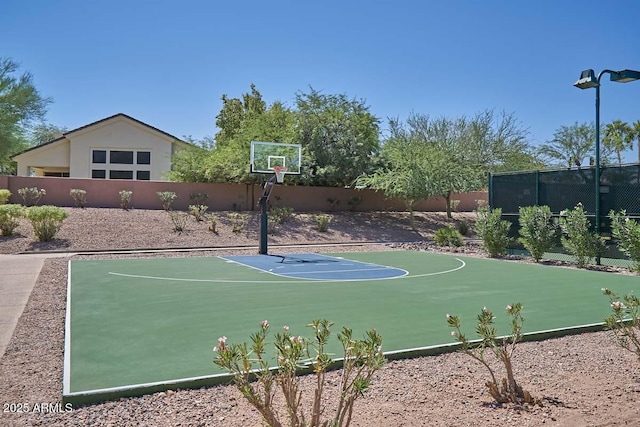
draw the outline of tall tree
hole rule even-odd
[[[352,184],[357,177],[372,170],[372,158],[380,151],[379,136],[379,120],[370,111],[364,100],[350,99],[345,94],[327,95],[310,88],[309,93],[296,93],[297,141],[303,145],[303,182],[318,185],[330,185],[347,186]]]
[[[448,217],[451,217],[451,199],[452,193],[476,190],[485,186],[487,173],[499,169],[510,170],[513,159],[534,158],[525,139],[528,132],[519,125],[512,115],[504,114],[498,118],[490,110],[481,113],[472,118],[462,117],[454,119],[444,118],[432,119],[428,116],[416,114],[409,117],[406,124],[394,120],[390,121],[390,136],[382,145],[382,156],[386,166],[372,174],[359,178],[357,184],[385,191],[387,195],[403,198],[410,212],[418,201],[433,196],[441,196],[445,198]]]
[[[46,105],[52,101],[41,96],[33,83],[31,74],[27,72],[18,75],[18,64],[7,58],[0,58],[0,173],[15,173],[15,164],[9,159],[13,155],[29,146],[28,137],[28,131],[37,121],[42,121],[46,113]]]
[[[632,140],[636,140],[637,144],[638,152],[638,163],[640,163],[640,120],[638,120],[631,124],[632,130]]]
[[[604,128],[604,135],[601,143],[610,150],[615,151],[618,160],[618,164],[622,166],[622,152],[633,148],[634,133],[634,129],[629,125],[627,123],[620,120],[616,120],[611,123],[606,124]]]
[[[574,165],[580,167],[583,163],[585,158],[594,150],[595,132],[595,128],[594,124],[580,123],[577,122],[570,126],[562,126],[554,132],[553,139],[540,146],[539,153],[540,155],[553,161],[558,161],[570,168]]]
[[[242,95],[242,99],[236,98],[230,98],[224,93],[221,98],[223,103],[221,111],[216,117],[216,126],[221,130],[215,135],[216,145],[222,147],[234,138],[242,128],[245,121],[263,113],[266,109],[266,103],[263,101],[261,93],[257,90],[255,85],[251,83],[250,87],[251,91]]]
[[[65,127],[61,127],[49,123],[43,122],[37,124],[33,126],[30,132],[29,138],[31,145],[39,145],[51,141],[60,137],[69,130]]]

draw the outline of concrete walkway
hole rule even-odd
[[[2,358],[13,334],[15,328],[27,302],[39,275],[44,263],[45,256],[41,255],[4,255],[0,254],[0,358]]]

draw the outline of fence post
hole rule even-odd
[[[537,170],[535,172],[535,180],[536,178],[535,187],[535,198],[536,206],[540,206],[539,191],[539,178],[540,172],[541,171]]]
[[[492,209],[493,205],[493,191],[492,178],[492,174],[490,171],[488,174],[488,200],[489,208]]]

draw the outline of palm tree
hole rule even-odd
[[[638,150],[638,161],[640,164],[640,120],[638,120],[631,125],[632,129],[632,141],[634,138],[637,142]]]
[[[586,123],[580,124],[576,122],[571,126],[562,126],[554,132],[553,139],[540,146],[539,153],[542,157],[560,161],[567,164],[570,169],[574,165],[580,167],[585,157],[594,149],[595,133],[595,126]]]
[[[604,136],[602,142],[604,146],[616,152],[619,165],[622,165],[622,152],[633,148],[634,133],[634,129],[625,122],[620,120],[616,120],[611,123],[607,124],[604,129]]]

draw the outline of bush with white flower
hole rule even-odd
[[[342,372],[339,389],[338,405],[331,415],[325,407],[327,400],[323,398],[326,371],[336,363],[325,349],[329,341],[331,322],[321,318],[307,325],[313,329],[313,339],[291,335],[289,326],[284,326],[283,333],[275,333],[275,362],[267,356],[267,338],[270,325],[267,320],[261,321],[259,331],[250,336],[251,344],[228,344],[226,336],[220,337],[213,351],[218,355],[213,362],[230,373],[238,389],[247,400],[261,415],[266,424],[273,427],[288,425],[293,427],[304,426],[348,426],[351,422],[355,400],[363,396],[369,388],[373,374],[386,362],[382,350],[382,339],[375,329],[366,332],[364,339],[354,339],[351,329],[344,327],[337,337],[343,349]],[[313,371],[316,377],[311,410],[306,412],[302,407],[302,390],[298,373]],[[273,401],[278,389],[282,394],[286,410],[278,410]],[[326,413],[331,418],[325,418]]]
[[[512,319],[512,329],[509,335],[497,337],[494,325],[494,314],[485,306],[477,317],[478,322],[476,331],[480,339],[471,341],[462,333],[460,318],[451,314],[446,315],[448,325],[453,329],[451,334],[461,345],[461,351],[482,364],[489,372],[491,379],[485,383],[493,399],[499,404],[506,403],[541,405],[541,401],[533,397],[517,383],[514,377],[512,360],[515,353],[517,343],[522,339],[522,327],[524,320],[521,313],[522,303],[514,303],[506,307],[506,312]],[[495,370],[486,356],[486,350],[493,354],[496,360],[503,364],[506,375],[499,383]]]
[[[640,362],[640,300],[632,291],[628,294],[621,297],[619,295],[607,288],[602,288],[603,294],[609,297],[612,314],[605,319],[606,327],[613,331],[618,345],[624,349],[633,353],[637,356]]]
[[[631,262],[630,270],[635,271],[640,271],[640,223],[631,219],[626,215],[626,211],[622,210],[616,213],[613,209],[608,215],[611,220],[611,225],[612,235],[621,251],[630,258]]]

